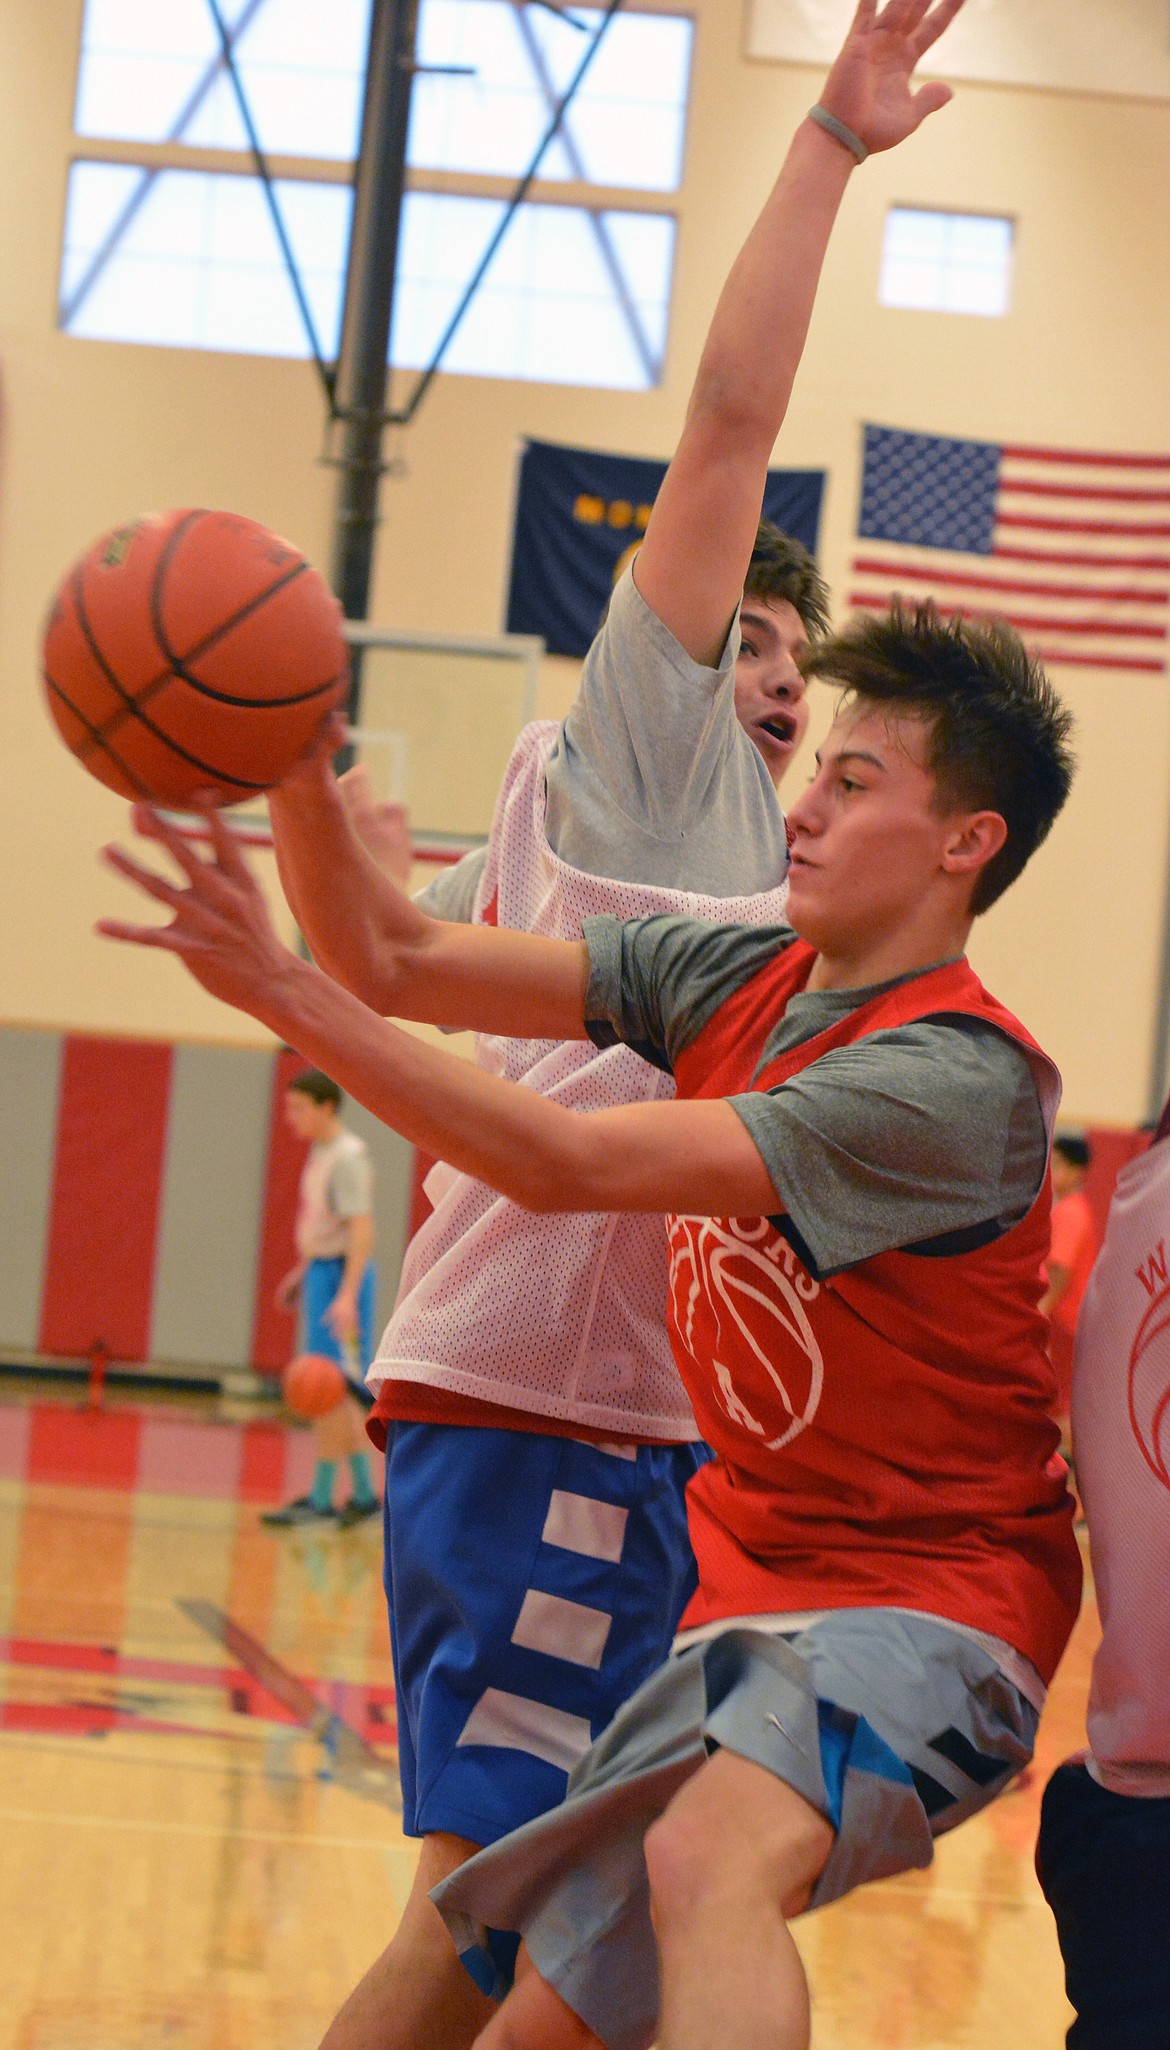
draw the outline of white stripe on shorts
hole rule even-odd
[[[510,1640],[515,1645],[596,1670],[600,1666],[613,1619],[604,1611],[545,1592],[530,1589],[526,1593]]]
[[[489,1687],[476,1703],[458,1740],[458,1746],[482,1745],[526,1752],[569,1774],[592,1743],[590,1721],[548,1705]]]
[[[629,1511],[625,1508],[560,1489],[553,1489],[542,1535],[542,1542],[600,1560],[616,1563],[620,1561]]]

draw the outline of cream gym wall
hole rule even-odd
[[[333,474],[318,465],[322,405],[310,367],[284,361],[76,341],[55,332],[54,314],[81,0],[7,0],[0,18],[0,745],[7,775],[0,813],[0,1021],[257,1044],[259,1028],[208,999],[167,959],[123,953],[91,936],[92,920],[128,900],[94,860],[97,846],[123,829],[124,809],[65,755],[40,704],[35,650],[46,600],[61,570],[97,531],[144,508],[199,503],[236,507],[286,532],[320,562],[328,559]],[[834,587],[844,588],[857,485],[860,421],[974,436],[1136,450],[1170,448],[1170,214],[1170,106],[1158,102],[965,84],[954,106],[895,157],[873,160],[852,180],[778,461],[828,468],[823,563]],[[740,0],[696,0],[696,58],[666,383],[653,394],[620,394],[482,379],[441,378],[402,448],[410,474],[386,483],[374,616],[396,624],[491,633],[500,627],[517,443],[525,435],[652,455],[671,451],[705,327],[722,276],[818,83],[812,69],[745,59]],[[1078,719],[1082,772],[1069,810],[1027,875],[976,934],[975,965],[1060,1059],[1070,1118],[1125,1123],[1143,1115],[1147,1097],[1170,810],[1170,685],[1087,673],[1061,677]],[[1019,223],[1012,311],[1003,321],[883,310],[875,298],[882,222],[893,201],[1013,215]],[[547,664],[541,711],[559,715],[572,695],[573,665]],[[814,733],[827,723],[829,696],[818,687]]]

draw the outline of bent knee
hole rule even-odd
[[[645,1855],[654,1919],[689,1917],[706,1901],[729,1894],[768,1900],[787,1916],[804,1908],[832,1847],[835,1832],[825,1818],[791,1787],[751,1761],[722,1751],[685,1785],[645,1836]]]

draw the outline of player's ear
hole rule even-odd
[[[958,817],[944,845],[941,864],[945,873],[966,876],[972,875],[986,866],[1002,848],[1007,838],[1007,825],[1001,814],[992,810],[985,810]]]

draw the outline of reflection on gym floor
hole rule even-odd
[[[0,2050],[313,2050],[329,2017],[388,1935],[409,1889],[416,1852],[400,1834],[392,1677],[382,1588],[379,1526],[265,1531],[259,1511],[304,1486],[312,1460],[304,1434],[231,1417],[220,1405],[112,1403],[101,1411],[6,1383],[0,1406],[0,1900],[6,1967],[0,2003]],[[884,1883],[805,1921],[798,1933],[814,1981],[816,2050],[994,2050],[1009,2042],[1060,2050],[1068,2020],[1056,1940],[1031,1867],[1040,1790],[1052,1765],[1083,1743],[1083,1708],[1097,1619],[1089,1603],[1053,1693],[1029,1781],[943,1843],[932,1871]]]

